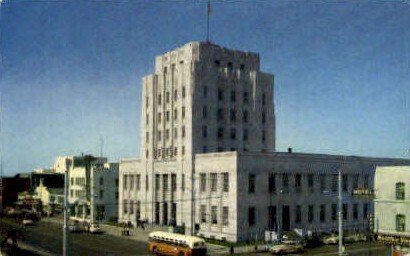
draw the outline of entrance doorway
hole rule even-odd
[[[290,227],[290,214],[289,205],[283,205],[282,208],[282,231],[289,231]]]
[[[163,219],[162,221],[163,225],[168,225],[168,203],[163,203]]]

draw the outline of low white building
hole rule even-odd
[[[397,166],[379,167],[376,169],[375,182],[375,194],[376,196],[374,201],[375,213],[375,231],[379,240],[392,244],[397,252],[410,254],[410,165],[405,166]],[[399,255],[406,255],[404,254],[396,254]]]
[[[93,222],[98,221],[104,222],[112,219],[116,219],[118,215],[118,173],[119,167],[118,163],[108,163],[106,158],[99,158],[86,155],[67,158],[68,166],[68,202],[70,205],[70,216],[74,219],[85,220]]]
[[[51,212],[58,211],[62,212],[64,201],[64,189],[62,188],[49,188],[46,186],[44,186],[43,182],[39,182],[41,183],[36,187],[35,192],[35,198],[37,198],[41,200],[43,208],[43,211]]]

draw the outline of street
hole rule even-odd
[[[69,233],[68,234],[68,251],[67,255],[149,255],[147,247],[147,243],[131,240],[104,234]],[[0,221],[1,230],[17,228],[23,231],[25,238],[23,242],[34,247],[39,248],[50,255],[62,255],[62,227],[56,224],[40,221],[33,226],[28,227],[24,227],[12,219],[2,218]],[[29,254],[23,251],[20,255],[37,255],[35,254]]]

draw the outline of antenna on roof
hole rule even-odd
[[[211,5],[210,0],[208,0],[207,5],[207,29],[206,42],[208,43],[210,42],[209,37],[209,22],[210,14],[212,10],[211,9]]]

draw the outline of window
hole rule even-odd
[[[218,108],[217,113],[217,120],[219,121],[223,120],[223,112],[222,108]]]
[[[348,190],[348,176],[347,174],[343,174],[342,177],[342,190],[345,192],[349,191]]]
[[[353,177],[353,189],[358,189],[359,187],[358,183],[359,179],[359,175],[357,174],[356,173]]]
[[[206,138],[207,136],[207,126],[202,126],[202,134],[203,138]]]
[[[150,107],[149,106],[149,97],[146,97],[145,101],[146,105],[146,108]]]
[[[186,113],[185,108],[185,106],[183,106],[182,109],[182,117],[184,120],[185,116],[185,111]]]
[[[301,181],[301,174],[296,174],[295,177],[295,189],[297,193],[300,193],[301,191],[302,182]]]
[[[401,214],[397,214],[399,215],[396,215],[396,231],[400,232],[404,232],[406,229],[405,224],[406,220],[406,216]]]
[[[174,91],[174,100],[177,100],[178,96],[178,93],[176,89]]]
[[[243,121],[244,123],[248,123],[249,117],[248,119],[249,115],[247,110],[243,110]]]
[[[266,114],[264,110],[262,113],[262,123],[265,124],[266,122]]]
[[[264,130],[262,130],[262,142],[265,142],[266,140],[266,131]]]
[[[210,223],[214,224],[217,224],[218,220],[217,222],[217,206],[211,206],[211,220],[212,222]]]
[[[320,207],[320,220],[321,222],[325,222],[326,220],[326,206],[325,204],[321,204]]]
[[[74,195],[74,190],[72,189],[70,189],[70,197],[73,197]]]
[[[131,199],[130,204],[130,214],[134,214],[134,203]]]
[[[265,106],[266,104],[266,95],[264,92],[262,95],[262,106]]]
[[[168,140],[169,140],[170,136],[169,131],[169,129],[166,129],[165,132],[165,139]]]
[[[217,150],[218,152],[222,152],[223,151],[223,147],[219,146],[218,146]]]
[[[161,175],[157,174],[155,176],[155,184],[156,190],[159,190],[160,188],[160,176]]]
[[[149,177],[150,176],[146,175],[146,180],[145,178],[146,182],[145,184],[146,186],[146,191],[148,191],[149,187]]]
[[[397,182],[399,183],[396,183],[396,200],[405,200],[405,183],[401,182]]]
[[[245,65],[244,64],[240,64],[240,70],[244,70],[245,69]]]
[[[136,189],[139,190],[140,190],[141,176],[139,173],[137,176],[136,174]]]
[[[248,192],[250,193],[254,193],[255,191],[255,174],[249,174],[248,179]]]
[[[326,175],[324,174],[320,174],[319,178],[320,182],[320,191],[322,194],[325,190],[326,192]]]
[[[103,185],[104,183],[103,177],[100,177],[99,182],[100,185]]]
[[[185,86],[183,86],[182,89],[182,97],[185,98],[186,92]]]
[[[230,110],[230,120],[231,122],[235,122],[236,120],[236,113],[235,109],[231,109],[233,110]]]
[[[150,124],[149,123],[149,114],[146,114],[146,125]]]
[[[268,227],[270,231],[275,230],[277,225],[276,214],[276,206],[269,206],[268,209]]]
[[[207,117],[207,106],[203,106],[202,113],[203,118],[206,119]]]
[[[182,174],[181,178],[182,176],[181,180],[182,178],[181,183],[181,190],[184,191],[185,191],[185,174]]]
[[[117,179],[115,179],[115,185],[117,188],[119,184],[119,180]]]
[[[161,105],[162,103],[162,98],[160,93],[158,96],[158,105]]]
[[[130,183],[130,190],[133,190],[134,188],[134,175],[129,175]]]
[[[128,210],[127,200],[125,198],[123,201],[123,213],[126,214],[127,214]]]
[[[211,173],[210,176],[210,182],[211,182],[210,186],[211,192],[213,192],[217,191],[217,173]]]
[[[222,89],[218,89],[218,100],[221,101],[222,101],[224,97],[223,98],[224,94],[224,91]]]
[[[310,193],[313,193],[314,191],[314,175],[312,174],[308,174],[307,179],[308,177],[308,189]]]
[[[270,173],[269,176],[268,182],[268,186],[269,192],[274,193],[276,193],[276,174],[272,173]]]
[[[338,191],[338,176],[337,174],[333,174],[332,177],[332,192],[334,193]]]
[[[301,217],[302,213],[301,212],[301,207],[300,205],[296,205],[295,212],[295,223],[301,223]]]
[[[146,132],[146,143],[150,142],[149,141],[149,132]]]
[[[170,112],[168,111],[166,111],[166,121],[169,122],[170,118]]]
[[[74,178],[69,179],[71,180],[71,184],[73,187],[74,183]]]
[[[176,177],[177,179],[176,175],[177,174],[171,174],[171,189],[173,192],[177,190],[177,184],[176,180],[177,182]]]
[[[218,67],[220,66],[220,61],[219,60],[215,60],[215,66]]]
[[[182,132],[181,130],[182,136],[181,134],[182,138],[185,138],[185,126],[182,126]]]
[[[236,129],[235,128],[231,128],[230,131],[230,138],[233,140],[237,139],[236,138]]]
[[[161,141],[162,137],[162,135],[161,131],[158,131],[158,141]]]
[[[248,141],[248,129],[244,129],[243,132],[243,139],[244,141]]]
[[[200,191],[202,192],[206,191],[206,175],[205,173],[201,173],[200,176]]]
[[[205,86],[203,88],[203,97],[206,98],[208,93],[208,88],[209,87]]]
[[[205,145],[204,144],[202,151],[203,153],[207,153],[208,151],[208,147]]]
[[[363,178],[364,185],[363,183],[364,188],[367,188],[365,189],[369,188],[369,176],[367,173],[365,176],[364,174],[364,180]]]
[[[233,69],[233,65],[232,62],[228,62],[227,65],[228,69],[231,70]]]
[[[164,191],[168,191],[168,174],[163,174],[163,189]]]
[[[184,155],[185,155],[185,146],[182,146],[181,151],[182,151],[181,154]]]
[[[229,174],[228,172],[224,172],[223,174],[222,172],[223,180],[223,192],[229,192]]]
[[[168,92],[166,92],[166,103],[169,103],[170,99],[170,93]]]
[[[128,179],[127,181],[128,175],[124,175],[123,178],[123,188],[126,189],[127,189],[127,185]]]
[[[117,190],[115,193],[115,199],[118,199],[119,197],[119,192]]]
[[[225,206],[223,207],[222,208],[222,225],[227,226],[229,223],[229,208]]]
[[[358,219],[358,204],[356,203],[354,204],[353,205],[353,219],[356,220]]]
[[[289,180],[288,175],[287,173],[283,173],[282,176],[282,193],[288,193],[289,191]]]
[[[232,89],[230,96],[230,98],[231,102],[235,102],[236,100],[236,92],[233,90]]]
[[[206,205],[200,205],[200,213],[201,223],[206,223]]]
[[[364,203],[363,206],[363,219],[367,219],[369,216],[369,203]]]
[[[249,103],[249,97],[248,92],[243,92],[243,102],[245,103]]]
[[[311,223],[314,221],[314,205],[309,205],[308,208],[308,222]]]
[[[337,217],[337,204],[332,204],[331,207],[332,212],[331,213],[331,217],[332,221],[336,221]]]
[[[217,137],[219,138],[223,138],[223,135],[224,131],[223,127],[219,127],[217,133]]]
[[[250,226],[254,226],[255,224],[255,207],[249,207],[248,210],[248,225]]]
[[[343,204],[343,208],[342,206],[343,212],[343,220],[347,220],[348,216],[348,205],[347,204]]]
[[[174,138],[177,139],[178,137],[178,135],[177,128],[174,128]]]

